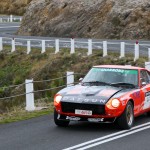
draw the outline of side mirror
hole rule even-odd
[[[80,82],[84,79],[82,78],[80,78],[79,81]]]
[[[146,82],[142,82],[141,86],[142,84],[142,86],[146,86]]]
[[[141,85],[142,87],[147,85],[146,84],[146,83],[144,79],[143,78],[139,79],[141,80]]]

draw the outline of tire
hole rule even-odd
[[[54,110],[54,121],[57,126],[63,127],[67,127],[69,125],[69,121],[65,120],[67,121],[62,120],[58,120],[58,118],[57,120],[58,114],[56,110]]]
[[[125,109],[123,113],[119,118],[118,116],[117,123],[119,126],[119,128],[124,129],[129,129],[133,126],[134,120],[134,116],[133,105],[131,101],[130,100],[127,104]]]
[[[149,116],[150,118],[150,110],[148,113],[147,111],[147,116]]]

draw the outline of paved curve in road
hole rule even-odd
[[[15,34],[18,29],[20,25],[20,23],[14,22],[12,23],[0,23],[0,35],[1,37],[6,36],[10,36],[11,33],[12,35]]]
[[[104,142],[103,144],[95,146],[90,148],[92,150],[111,150],[109,149],[116,150],[149,150],[150,148],[150,141],[149,143],[150,135],[150,118],[145,115],[143,115],[135,119],[135,124],[134,128],[145,123],[149,123],[148,127],[147,125],[137,128],[143,131],[137,131],[136,133],[132,134],[133,131],[121,131],[114,126],[114,124],[104,124],[81,122],[75,123],[77,122],[72,122],[69,127],[64,128],[56,126],[53,121],[53,115],[46,115],[44,116],[24,121],[6,124],[0,124],[0,150],[59,150],[66,149],[71,150],[71,146],[76,146],[79,144],[99,138],[104,138],[102,137],[108,136],[108,137],[114,133],[122,132],[124,133],[118,134],[125,137],[118,138],[112,141]],[[126,132],[127,134],[132,133],[129,135],[125,136]],[[88,145],[89,147],[90,143],[84,146],[84,147]],[[116,137],[115,135],[111,138]],[[143,129],[146,127],[148,129]],[[76,147],[75,149],[80,149]],[[104,139],[108,140],[109,138]],[[98,142],[94,142],[94,144],[96,143]]]
[[[21,36],[15,35],[20,25],[20,23],[0,23],[0,36],[3,37],[17,38],[30,39],[48,40],[53,40],[57,38],[55,37],[49,37],[31,36]],[[134,54],[134,45],[136,41],[134,40],[107,40],[110,44],[108,46],[108,50],[111,51],[116,51],[120,52],[120,42],[124,41],[125,42],[129,44],[130,45],[126,45],[126,52],[131,52],[129,53]],[[150,48],[150,41],[145,41],[139,40],[139,43],[142,44],[146,44],[145,46],[141,45],[140,46],[140,55],[148,56],[148,48]],[[102,48],[102,44],[97,43],[98,44],[94,43],[96,44],[93,44],[93,49],[100,49]],[[80,47],[85,48],[87,47],[87,44],[76,43],[76,47]],[[76,38],[75,40],[78,42],[87,42],[88,39],[82,39]],[[100,42],[104,41],[104,39],[93,39],[93,42]],[[61,40],[66,41],[70,41],[70,38],[58,38]],[[39,44],[40,48],[41,46],[38,42],[33,44],[37,46]],[[60,44],[60,46],[68,45],[67,43],[63,45]],[[53,41],[52,45],[54,46],[55,44]],[[24,47],[25,46],[27,45],[23,43]],[[112,44],[115,43],[117,44]],[[69,45],[68,47],[70,47]]]
[[[135,121],[135,125],[133,130],[120,132],[113,124],[107,124],[85,123],[71,123],[69,127],[65,128],[61,128],[56,126],[53,121],[53,115],[48,115],[20,122],[6,124],[0,124],[0,150],[51,150],[72,149],[73,146],[76,149],[83,149],[88,148],[92,150],[111,150],[109,149],[116,150],[130,150],[128,149],[137,150],[150,150],[150,141],[149,143],[150,135],[150,125],[146,125],[145,123],[150,123],[150,118],[145,115],[138,117]],[[18,30],[19,23],[4,23],[0,25],[0,36],[17,37],[13,34]],[[43,37],[30,37],[18,36],[24,38],[29,38],[46,39]],[[149,41],[143,41],[143,43],[149,43]],[[133,43],[136,41],[125,41]],[[79,144],[83,145],[82,147],[78,147]],[[80,40],[84,41],[87,39],[82,39]],[[111,137],[112,134],[117,134],[115,135]],[[100,138],[102,140],[95,140]],[[117,47],[113,46],[112,49]],[[92,140],[96,141],[91,143]],[[111,41],[115,43],[115,40]],[[89,144],[85,144],[86,141]],[[138,126],[136,130],[135,128]],[[53,39],[55,38],[50,38]]]

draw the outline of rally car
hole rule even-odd
[[[101,65],[99,66],[94,66],[87,74],[81,82],[77,85],[71,86],[63,89],[56,94],[54,98],[54,104],[55,108],[54,113],[54,121],[56,125],[61,126],[68,126],[70,121],[77,121],[102,122],[114,122],[118,124],[122,129],[130,129],[133,125],[135,117],[145,113],[150,117],[150,72],[144,68],[129,66],[107,65]]]

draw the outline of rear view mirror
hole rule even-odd
[[[146,82],[142,82],[142,86],[145,86],[146,84]]]
[[[146,84],[145,80],[143,78],[139,79],[141,80],[141,86],[145,86]]]
[[[79,81],[80,82],[84,79],[82,78],[80,78]]]

